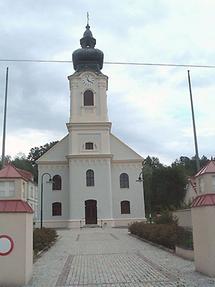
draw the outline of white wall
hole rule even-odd
[[[182,209],[184,210],[179,210],[172,212],[173,216],[176,216],[178,220],[178,224],[179,226],[192,228],[192,224],[191,209]]]
[[[38,201],[39,201],[39,205],[40,207],[41,197],[40,199],[41,193],[41,178],[42,174],[46,172],[50,173],[51,177],[55,175],[60,175],[62,179],[62,190],[52,190],[52,184],[46,182],[50,179],[49,178],[48,176],[44,176],[43,179],[43,217],[44,221],[53,221],[60,220],[58,221],[67,220],[69,216],[69,178],[68,165],[59,165],[55,164],[57,165],[43,165],[38,167],[39,173],[38,178],[38,182],[40,189]],[[52,203],[54,202],[61,202],[62,204],[62,216],[52,216]],[[40,221],[40,208],[38,208],[38,218]]]
[[[91,199],[97,200],[97,216],[98,220],[101,219],[108,218],[108,219],[112,218],[111,195],[111,180],[110,159],[74,159],[70,160],[70,207],[71,205],[70,214],[70,219],[72,220],[85,218],[85,201]],[[86,186],[86,171],[91,168],[94,172],[95,180],[95,186]]]
[[[143,187],[142,183],[136,182],[138,176],[141,169],[141,163],[114,163],[112,166],[112,180],[113,202],[113,217],[117,219],[120,218],[125,218],[123,219],[130,218],[145,219],[145,208],[143,194]],[[127,173],[129,176],[129,188],[120,188],[120,180],[119,178],[121,173]],[[130,214],[121,214],[120,202],[124,200],[130,201]]]
[[[96,74],[92,72],[85,72],[80,75],[74,74],[68,77],[70,85],[70,122],[89,122],[87,121],[96,122],[108,122],[107,103],[107,97],[106,93],[107,87],[107,83],[108,77],[102,74]],[[83,94],[87,89],[91,89],[94,94],[94,106],[83,106]],[[83,79],[88,73],[95,79],[94,84],[90,84],[88,85],[83,83]]]
[[[215,213],[215,206],[203,206],[199,207],[195,207],[191,209],[193,226],[193,232],[194,252],[195,264],[196,270],[209,276],[214,277],[215,275],[215,246],[214,242],[215,234],[215,227],[214,223]]]

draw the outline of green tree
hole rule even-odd
[[[153,212],[152,195],[152,182],[153,174],[155,170],[160,168],[163,167],[158,158],[149,156],[144,160],[143,165],[143,170],[144,186],[145,204],[146,212],[146,216],[149,217]]]
[[[16,156],[11,162],[14,166],[20,169],[22,169],[28,171],[32,173],[34,177],[34,180],[37,181],[38,174],[37,169],[37,167],[35,165],[33,166],[30,160],[27,159],[25,155],[20,155],[22,156]]]
[[[196,160],[195,156],[194,156],[190,158],[186,156],[181,156],[180,158],[175,160],[172,164],[172,167],[177,166],[177,167],[179,166],[184,169],[186,176],[191,176],[196,174],[197,173],[196,166]],[[208,160],[209,161],[207,157],[203,155],[200,160],[200,167],[202,167],[207,164]]]
[[[163,166],[153,171],[152,180],[152,193],[151,200],[153,208],[158,211],[166,208],[170,209],[174,207],[175,208],[180,207],[183,201],[185,194],[186,178],[183,170],[179,167],[165,167]]]
[[[11,163],[11,156],[10,155],[6,155],[5,158],[5,164],[9,163],[10,161]],[[0,169],[2,169],[2,158],[1,156],[0,165]]]
[[[45,145],[38,147],[31,148],[31,149],[28,155],[27,159],[31,161],[30,162],[34,165],[35,164],[37,159],[38,159],[46,152],[51,148],[57,143],[59,142],[57,141],[52,141],[54,142],[46,143]]]
[[[38,147],[31,148],[27,158],[28,162],[29,160],[31,164],[36,171],[36,177],[35,175],[36,181],[37,183],[38,181],[38,166],[36,162],[37,158],[38,159],[51,148],[56,144],[59,142],[57,141],[52,141],[54,142],[46,143],[45,145]]]

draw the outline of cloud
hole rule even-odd
[[[0,4],[1,13],[0,26],[1,40],[0,44],[1,58],[20,59],[38,59],[71,60],[73,51],[80,47],[79,40],[82,36],[86,25],[86,12],[90,11],[90,23],[93,34],[97,41],[97,47],[104,52],[106,61],[114,61],[192,64],[213,64],[215,44],[215,38],[213,30],[215,2],[207,0],[174,1],[164,0],[141,1],[137,0],[111,1],[60,0],[24,0],[20,1],[2,0]],[[109,75],[108,105],[109,117],[113,124],[113,132],[141,154],[144,156],[151,155],[157,156],[167,164],[182,154],[192,156],[194,152],[187,74],[187,68],[173,68],[120,65],[104,65],[103,73]],[[7,126],[7,153],[13,155],[19,152],[28,153],[30,147],[43,144],[61,137],[67,133],[65,124],[69,119],[69,89],[67,76],[74,72],[72,64],[12,63],[1,63],[0,72],[0,108],[3,112],[5,69],[9,65],[8,121]],[[214,69],[191,69],[191,74],[200,154],[210,155],[214,153],[213,145],[214,137]]]

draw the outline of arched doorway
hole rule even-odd
[[[85,224],[97,224],[97,201],[95,200],[86,200],[85,203]]]

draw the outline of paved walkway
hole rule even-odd
[[[86,287],[90,286],[133,287],[139,286],[152,287],[156,286],[163,287],[189,287],[202,287],[215,286],[215,280],[202,275],[194,271],[194,266],[193,262],[188,261],[129,236],[126,229],[114,229],[108,228],[104,229],[92,228],[91,229],[59,230],[58,233],[60,237],[56,244],[34,264],[34,272],[32,281],[28,286],[48,287],[73,286],[81,286]]]

